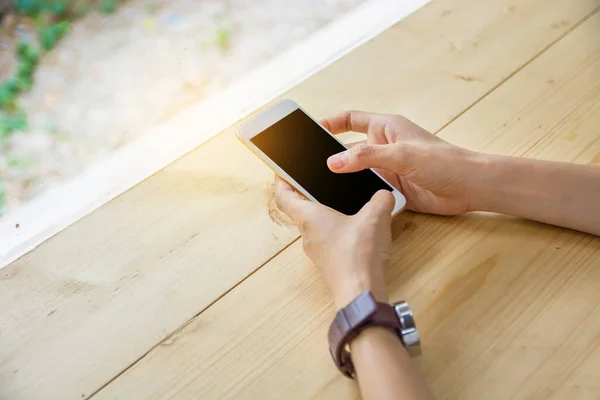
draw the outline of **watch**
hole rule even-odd
[[[403,345],[411,356],[420,355],[420,338],[414,321],[413,314],[407,303],[403,301],[390,304],[376,302],[371,292],[367,291],[358,296],[345,307],[337,312],[328,332],[329,346],[330,353],[338,369],[346,376],[353,379],[356,375],[350,354],[347,348],[349,343],[365,328],[373,326],[385,327],[395,332]]]

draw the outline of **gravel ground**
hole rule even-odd
[[[116,14],[108,16],[93,12],[73,24],[71,31],[55,50],[44,57],[36,73],[33,89],[22,97],[21,105],[29,113],[29,132],[16,134],[0,144],[0,181],[5,180],[6,210],[10,210],[65,178],[76,174],[91,163],[141,135],[150,127],[172,116],[190,104],[202,100],[233,80],[366,0],[131,0],[120,6]],[[14,37],[27,37],[27,27],[19,27],[12,33],[6,26],[0,36],[0,82],[11,75]]]

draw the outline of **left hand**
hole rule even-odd
[[[489,161],[488,156],[457,147],[434,135],[402,116],[371,113],[358,111],[348,111],[341,114],[322,120],[322,125],[335,135],[348,131],[360,132],[367,135],[366,142],[358,142],[350,149],[332,156],[328,160],[328,165],[334,173],[348,173],[373,168],[385,179],[399,190],[407,199],[407,209],[418,212],[445,215],[455,215],[474,210],[473,203],[481,185],[475,177],[475,171],[485,168]]]
[[[395,204],[394,196],[384,189],[376,193],[373,197],[356,215],[347,216],[318,203],[303,199],[294,189],[281,179],[276,177],[275,188],[275,197],[278,208],[288,216],[298,228],[302,236],[304,252],[320,269],[338,309],[342,308],[364,291],[370,290],[378,302],[387,302],[387,292],[385,280],[385,269],[389,263],[390,255],[389,251],[391,240],[391,214]]]

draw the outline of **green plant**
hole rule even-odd
[[[42,8],[43,2],[38,0],[14,0],[13,5],[16,11],[21,14],[33,17],[37,15],[41,12]]]
[[[99,7],[100,11],[101,11],[106,14],[111,14],[115,12],[117,8],[117,1],[115,0],[101,0]]]
[[[63,17],[68,13],[70,0],[13,0],[13,8],[20,14],[32,17],[37,17],[43,13],[49,13],[57,17]]]
[[[216,41],[217,47],[222,51],[224,51],[228,50],[231,44],[232,31],[230,28],[226,27],[222,27],[217,30],[216,35]]]
[[[25,168],[29,167],[34,164],[34,160],[32,158],[25,156],[20,156],[12,155],[8,157],[7,162],[8,165],[15,168]]]
[[[18,94],[18,88],[15,80],[12,79],[5,82],[0,85],[0,110],[7,110],[13,108],[17,92]]]
[[[18,65],[14,77],[0,84],[0,138],[5,138],[17,131],[21,131],[27,129],[27,121],[25,113],[17,107],[16,103],[18,95],[30,89],[33,84],[33,74],[39,60],[39,52],[31,45],[27,43],[20,43],[16,49],[16,56],[18,61]]]
[[[17,47],[17,56],[23,60],[34,64],[39,61],[39,51],[35,49],[35,47],[29,43],[21,42]]]
[[[69,4],[69,0],[56,0],[48,3],[47,10],[49,11],[54,15],[58,17],[61,17],[67,14]]]
[[[5,179],[2,177],[0,177],[0,215],[5,211],[6,201],[6,188]]]
[[[38,36],[39,42],[43,50],[48,51],[54,48],[59,41],[68,33],[71,24],[67,21],[62,21],[57,23],[46,26],[43,26],[38,29]]]
[[[17,13],[32,18],[35,24],[37,32],[37,44],[21,42],[16,48],[15,54],[18,62],[14,76],[4,82],[0,83],[0,138],[5,138],[12,133],[27,129],[27,119],[25,113],[17,107],[17,99],[20,94],[25,92],[32,88],[34,74],[39,62],[41,55],[53,49],[57,44],[70,30],[70,23],[67,18],[79,15],[88,10],[88,0],[12,0],[13,6]],[[99,7],[102,12],[109,13],[115,12],[117,7],[117,0],[100,0]]]
[[[17,131],[27,130],[27,119],[25,114],[22,110],[18,110],[13,112],[0,114],[0,138],[5,139],[11,134]]]

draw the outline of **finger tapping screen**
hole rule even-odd
[[[319,202],[347,215],[356,214],[371,198],[377,191],[383,189],[392,191],[392,188],[371,170],[364,170],[359,172],[343,174],[333,173],[328,167],[326,162],[329,156],[345,150],[343,146],[301,110],[297,109],[279,121],[251,139],[254,144]]]

